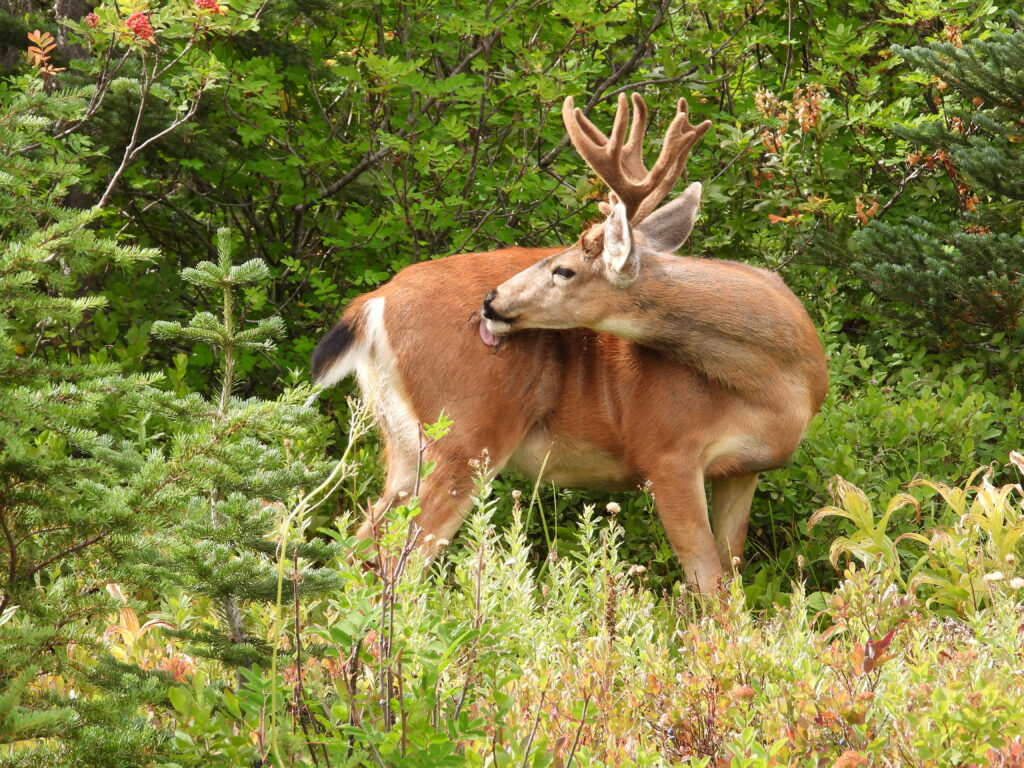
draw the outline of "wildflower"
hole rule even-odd
[[[1014,589],[1024,589],[1024,578],[1016,577],[1011,579],[1009,583],[1010,587]]]
[[[217,0],[195,0],[195,6],[202,11],[208,11],[213,14],[220,14],[225,12],[217,2]]]
[[[984,581],[989,582],[995,582],[1003,580],[1004,576],[1001,571],[993,571],[988,573],[987,573],[982,577]]]
[[[155,36],[146,13],[138,12],[131,15],[127,20],[126,25],[136,38],[146,42],[151,42],[155,41]]]
[[[777,96],[772,92],[765,89],[759,89],[755,94],[754,101],[755,107],[760,114],[767,118],[780,118],[784,116],[785,110]]]
[[[802,131],[807,132],[817,124],[821,114],[820,103],[824,93],[824,88],[820,85],[812,83],[801,89],[797,89],[792,100],[796,117]]]
[[[1016,556],[1012,553],[1008,553],[1004,558],[1004,560],[1007,564],[1012,565],[1016,562]]]
[[[511,493],[513,500],[517,500],[521,498],[522,493],[520,489],[513,489]]]
[[[755,695],[755,690],[750,686],[737,684],[730,689],[729,694],[732,698],[741,699],[752,699]]]
[[[96,27],[99,21],[98,16],[94,13],[88,13],[84,18],[85,24],[91,28]]]
[[[615,515],[617,514],[622,510],[619,504],[615,502],[610,502],[606,505],[606,509],[610,515]]]
[[[442,548],[447,547],[450,543],[449,539],[443,538],[438,538],[437,541],[438,546]]]
[[[630,568],[627,575],[634,576],[638,576],[642,574],[646,571],[646,567],[638,564],[633,564]]]

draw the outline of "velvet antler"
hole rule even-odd
[[[625,94],[620,94],[610,138],[604,135],[574,104],[572,97],[567,97],[563,105],[563,119],[570,139],[580,155],[626,206],[631,224],[638,224],[653,212],[667,195],[684,171],[690,150],[712,124],[707,120],[695,126],[689,122],[686,99],[679,98],[677,112],[667,131],[660,155],[650,170],[645,167],[642,156],[642,145],[647,123],[647,107],[641,96],[635,93],[631,96],[634,112],[628,139],[623,143],[629,110]]]

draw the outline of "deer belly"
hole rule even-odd
[[[639,475],[630,467],[606,451],[589,442],[571,438],[553,437],[542,427],[535,427],[522,441],[508,462],[508,468],[534,479],[538,478],[561,486],[618,490],[635,488],[641,481]]]

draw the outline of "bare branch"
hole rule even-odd
[[[643,35],[639,39],[630,58],[596,87],[592,95],[582,110],[583,115],[588,117],[596,105],[605,98],[605,91],[614,86],[624,77],[632,72],[646,53],[650,38],[664,21],[671,0],[662,0],[659,6],[654,18]],[[566,134],[556,146],[541,158],[538,164],[539,168],[545,168],[553,162],[569,143],[569,138]]]

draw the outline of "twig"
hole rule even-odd
[[[617,88],[607,93],[605,98],[610,99],[621,93],[633,90],[639,90],[649,86],[656,86],[667,85],[682,81],[688,78],[697,72],[698,66],[693,66],[684,73],[670,78],[650,79],[624,85]],[[716,78],[711,81],[700,81],[700,85],[707,85],[720,80],[724,78]]]
[[[792,0],[788,0],[787,5],[787,42],[786,46],[787,50],[786,60],[780,86],[780,91],[785,91],[792,63],[793,49],[792,33],[793,15],[793,11]]]
[[[294,628],[293,632],[296,663],[296,682],[294,690],[295,700],[295,713],[303,732],[304,737],[315,766],[319,767],[319,762],[313,741],[310,737],[306,722],[306,716],[310,711],[305,701],[302,660],[302,648],[300,630],[300,607],[298,583],[299,577],[298,542],[293,550],[293,594]]]
[[[398,698],[401,721],[401,750],[403,758],[407,756],[407,720],[404,705],[404,682],[402,662],[402,650],[400,650],[396,659],[398,674]]]
[[[200,85],[187,112],[174,118],[170,125],[142,142],[138,143],[139,132],[148,97],[155,79],[167,69],[158,71],[159,59],[155,59],[151,72],[147,73],[144,67],[140,100],[131,137],[125,149],[122,161],[110,180],[96,207],[101,208],[106,205],[118,181],[140,152],[153,143],[167,135],[192,118],[196,113],[207,83],[203,81]]]
[[[25,572],[23,579],[29,579],[36,573],[51,564],[73,553],[92,545],[105,538],[109,535],[110,531],[105,531],[64,550],[42,561]]]
[[[573,759],[584,727],[588,707],[592,692],[588,692],[584,699],[580,720],[569,755],[565,764],[565,768],[570,768]]]
[[[710,183],[713,183],[720,177],[734,164],[744,155],[750,151],[754,145],[754,141],[750,141],[718,172],[712,179]]]
[[[0,615],[2,615],[7,606],[10,601],[10,596],[17,571],[17,553],[16,544],[7,522],[7,517],[5,511],[0,510],[0,524],[7,540],[9,556],[7,581],[2,599],[0,599]]]
[[[128,59],[131,53],[131,49],[127,50],[112,70],[108,70],[110,63],[113,46],[108,47],[106,60],[97,80],[97,85],[91,96],[85,111],[80,118],[72,122],[69,126],[59,133],[55,134],[52,139],[58,141],[63,139],[81,129],[96,112],[104,99],[111,83]],[[14,154],[23,154],[42,146],[42,142],[36,141],[14,150]]]
[[[546,690],[541,692],[540,700],[538,703],[537,712],[532,729],[524,750],[524,758],[522,764],[522,768],[526,768],[529,762],[529,751],[532,746],[539,723],[543,708],[543,704],[546,696]]]
[[[583,114],[588,116],[596,105],[605,98],[605,91],[616,84],[623,77],[633,71],[646,52],[648,43],[651,37],[663,22],[671,0],[662,0],[656,12],[655,17],[637,43],[631,56],[624,64],[614,71],[594,89],[593,94],[582,109]],[[566,133],[559,143],[540,159],[538,166],[544,168],[551,164],[565,148],[569,142],[569,138]]]
[[[316,201],[335,194],[356,179],[366,170],[382,161],[394,151],[394,147],[383,147],[364,156],[363,159],[336,181],[322,188],[312,200],[295,205],[292,210],[299,212],[307,209]],[[397,138],[404,138],[412,134],[418,118],[425,115],[438,101],[440,97],[429,97],[419,109],[406,120],[406,125],[391,135]],[[499,32],[495,31],[467,54],[448,76],[460,74],[482,53],[488,50]],[[435,118],[430,121],[434,124],[441,118]]]
[[[919,165],[911,172],[903,177],[893,195],[879,210],[874,218],[879,218],[889,210],[898,200],[902,195],[905,189],[910,182],[920,176],[927,168],[923,165]]]

